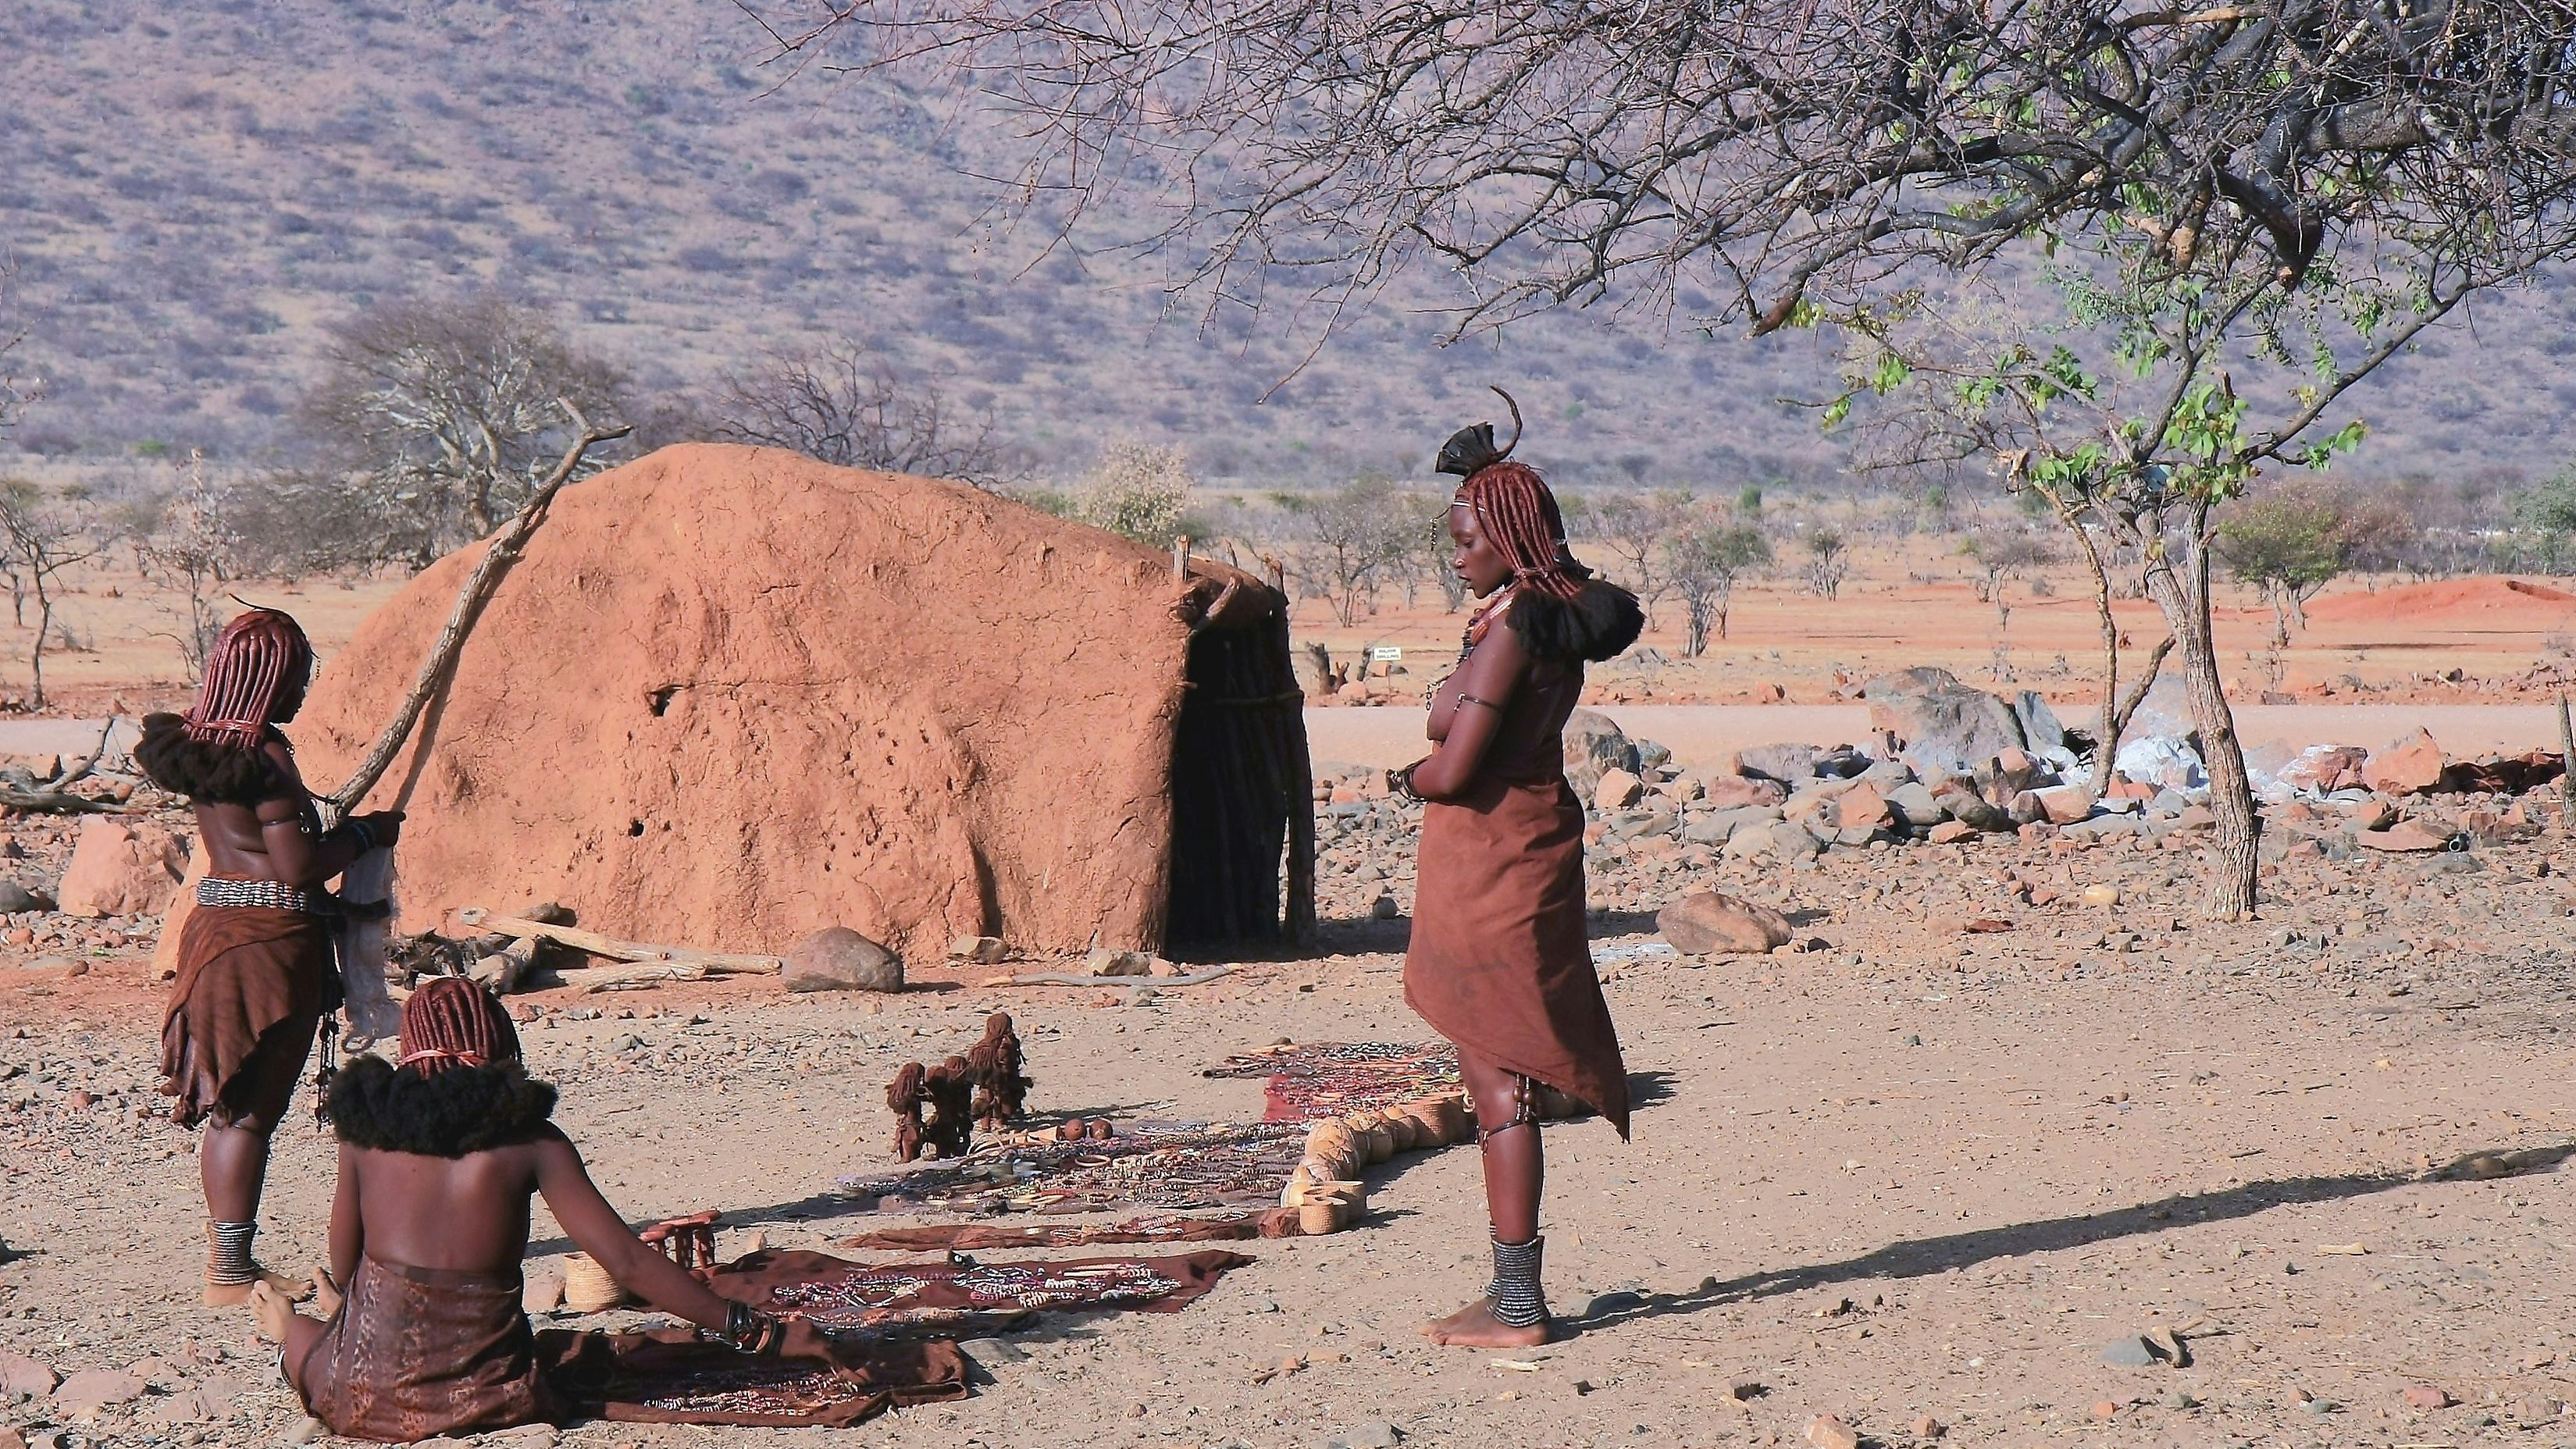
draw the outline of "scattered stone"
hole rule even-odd
[[[1593,710],[1577,709],[1569,716],[1563,737],[1563,755],[1567,777],[1579,799],[1592,799],[1605,772],[1615,769],[1635,774],[1642,764],[1637,747],[1612,719]]]
[[[2200,1401],[2193,1395],[2184,1389],[2175,1389],[2168,1392],[2163,1398],[2162,1403],[2166,1408],[2181,1411],[2196,1409]]]
[[[2124,1334],[2110,1341],[2102,1355],[2102,1361],[2110,1366],[2130,1368],[2143,1368],[2155,1366],[2159,1358],[2144,1338],[2136,1334]]]
[[[550,1314],[564,1302],[565,1276],[560,1267],[528,1273],[523,1282],[523,1311],[532,1315]]]
[[[2419,727],[2411,734],[2368,756],[2365,779],[2369,788],[2394,797],[2431,792],[2441,785],[2446,762],[2442,751],[2429,732]]]
[[[1945,820],[1932,826],[1926,838],[1931,843],[1936,845],[1954,843],[1972,838],[1979,833],[1974,827],[1962,820]]]
[[[1026,1351],[1008,1339],[996,1337],[982,1337],[961,1341],[959,1348],[979,1364],[1020,1361],[1028,1357]]]
[[[1914,828],[1930,828],[1948,822],[1948,814],[1928,787],[1917,781],[1908,780],[1885,789],[1882,794],[1889,809],[1902,824]]]
[[[1150,976],[1154,958],[1148,952],[1124,951],[1103,947],[1092,950],[1085,959],[1084,972],[1091,977],[1110,978]]]
[[[1401,1430],[1389,1421],[1379,1420],[1363,1423],[1337,1436],[1333,1442],[1343,1449],[1393,1449],[1404,1436]]]
[[[1786,787],[1774,779],[1728,774],[1703,781],[1703,801],[1718,810],[1777,807],[1789,797]]]
[[[36,893],[15,882],[0,881],[0,913],[14,914],[24,912],[45,910],[49,908]]]
[[[1685,955],[1750,954],[1765,952],[1788,943],[1794,931],[1789,921],[1779,911],[1720,892],[1700,891],[1686,895],[1663,908],[1657,916],[1658,929],[1668,943]]]
[[[2452,1396],[2439,1387],[2427,1385],[2411,1385],[2402,1392],[2403,1401],[2411,1408],[2429,1411],[2450,1407],[2454,1402]]]
[[[0,1394],[15,1395],[37,1398],[52,1394],[61,1381],[60,1376],[48,1366],[24,1354],[0,1349]]]
[[[93,1417],[106,1407],[128,1403],[142,1396],[146,1389],[145,1379],[131,1372],[98,1369],[75,1372],[53,1391],[51,1406],[54,1411],[76,1419]]]
[[[2085,886],[2081,894],[2081,899],[2085,905],[2105,908],[2119,905],[2123,898],[2118,887],[2104,882]]]
[[[167,1396],[152,1400],[138,1416],[144,1423],[165,1426],[214,1421],[227,1417],[246,1386],[231,1378],[212,1378],[197,1382]]]
[[[1644,783],[1637,775],[1625,769],[1613,768],[1603,772],[1593,794],[1594,803],[1600,811],[1623,810],[1636,803],[1645,792]]]
[[[1942,1437],[1946,1432],[1946,1426],[1930,1415],[1924,1415],[1916,1419],[1911,1426],[1912,1435],[1919,1439],[1930,1440]]]
[[[796,944],[786,957],[781,983],[791,992],[854,990],[881,992],[901,992],[905,979],[901,959],[883,946],[850,929],[836,926],[815,932]]]
[[[2413,821],[2401,821],[2385,830],[2356,830],[2351,838],[2355,844],[2371,850],[2389,853],[2417,853],[2439,851],[2448,848],[2450,837],[2427,828]]]
[[[1738,1402],[1747,1402],[1763,1396],[1769,1392],[1767,1385],[1757,1379],[1745,1378],[1734,1380],[1729,1386],[1728,1393],[1732,1399]]]
[[[1007,948],[1003,940],[997,937],[968,935],[953,938],[948,950],[949,960],[981,965],[997,964],[1007,957]]]
[[[1864,782],[1843,791],[1834,801],[1835,822],[1841,831],[1866,831],[1887,829],[1895,823],[1895,817],[1889,806],[1876,788]]]
[[[2280,786],[2294,792],[2325,796],[2339,789],[2363,786],[2368,751],[2353,746],[2317,745],[2308,748],[2279,768],[2274,777]]]
[[[1780,743],[1753,747],[1738,753],[1736,769],[1738,774],[1770,781],[1792,788],[1816,777],[1817,750],[1812,746],[1799,743]]]
[[[1871,730],[1885,732],[1918,770],[1968,771],[2008,751],[2022,752],[2027,744],[2020,719],[2010,703],[1961,682],[1947,669],[1919,667],[1871,679],[1865,685]]]
[[[187,864],[187,850],[178,836],[168,829],[145,820],[99,815],[84,817],[56,897],[65,914],[97,919],[116,916],[160,914],[176,895]]]
[[[283,1445],[294,1446],[308,1443],[327,1432],[327,1428],[318,1420],[308,1415],[281,1434],[278,1442]]]
[[[2119,1406],[2116,1402],[2106,1399],[2097,1401],[2091,1407],[2091,1413],[2094,1418],[2107,1421],[2114,1418],[2119,1411]]]
[[[1384,921],[1397,919],[1401,913],[1400,902],[1391,894],[1382,893],[1371,903],[1371,919]]]
[[[1811,1420],[1804,1429],[1804,1436],[1813,1449],[1859,1449],[1860,1436],[1854,1428],[1834,1414],[1822,1414]]]

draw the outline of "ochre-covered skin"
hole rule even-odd
[[[845,925],[892,946],[992,934],[1032,948],[1159,945],[1167,892],[1170,815],[1166,784],[1187,648],[1169,556],[955,483],[840,469],[776,450],[684,444],[567,487],[481,616],[446,695],[368,802],[384,809],[416,774],[398,865],[404,929],[433,928],[451,907],[557,899],[609,934],[714,948],[776,951],[821,926]],[[443,558],[384,605],[323,668],[293,736],[317,789],[343,778],[406,693],[480,547]]]

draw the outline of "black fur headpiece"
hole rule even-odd
[[[376,1056],[359,1056],[334,1077],[328,1093],[329,1114],[343,1143],[365,1148],[447,1158],[531,1140],[546,1128],[557,1097],[554,1086],[528,1078],[523,1063],[513,1060],[474,1066],[454,1066],[430,1076],[397,1067]]]
[[[1435,471],[1464,478],[1509,457],[1522,435],[1522,419],[1515,400],[1498,386],[1492,388],[1510,407],[1514,430],[1512,441],[1496,446],[1492,422],[1482,422],[1458,430],[1443,444],[1435,463]]]
[[[154,784],[200,803],[253,805],[290,793],[290,787],[275,763],[262,750],[194,739],[185,734],[182,716],[158,711],[144,716],[141,735],[131,753]]]
[[[1577,598],[1567,602],[1532,589],[1517,590],[1508,607],[1506,621],[1532,655],[1561,661],[1610,659],[1628,648],[1640,636],[1645,619],[1636,597],[1626,589],[1596,578],[1585,580]]]

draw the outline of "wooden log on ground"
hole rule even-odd
[[[457,920],[477,932],[551,941],[592,955],[619,961],[695,967],[701,974],[781,974],[785,965],[782,957],[762,954],[716,952],[684,947],[622,941],[591,931],[495,914],[475,906],[457,910]]]

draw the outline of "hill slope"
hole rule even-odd
[[[727,0],[632,7],[469,0],[409,7],[293,0],[154,7],[136,0],[0,0],[0,33],[14,38],[0,105],[0,248],[18,259],[31,360],[48,385],[18,441],[44,453],[106,455],[155,440],[251,462],[275,447],[325,322],[374,297],[495,282],[554,302],[585,345],[629,369],[644,393],[684,388],[766,349],[854,334],[907,370],[941,372],[1067,473],[1113,432],[1184,441],[1209,473],[1255,479],[1328,478],[1353,465],[1421,467],[1449,428],[1493,413],[1487,381],[1513,386],[1534,412],[1533,456],[1574,476],[1675,478],[1715,485],[1830,469],[1838,451],[1781,398],[1826,391],[1832,358],[1816,337],[1704,337],[1657,319],[1564,312],[1443,351],[1437,321],[1391,305],[1363,318],[1307,367],[1283,323],[1167,315],[1150,258],[1039,252],[1040,237],[985,228],[979,152],[892,86],[809,76],[771,91],[759,31]],[[2576,345],[2576,288],[2556,283],[2491,304],[2359,401],[2375,432],[2366,467],[2374,473],[2547,472],[2568,449],[2556,359]]]

